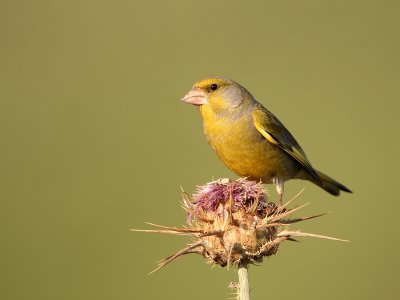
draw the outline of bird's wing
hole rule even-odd
[[[298,143],[282,123],[273,114],[263,107],[258,107],[253,112],[253,121],[256,128],[268,141],[276,145],[299,162],[317,182],[320,182],[321,180],[314,169],[311,165],[306,156],[304,152]]]

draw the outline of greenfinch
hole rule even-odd
[[[333,195],[339,195],[340,191],[351,192],[348,188],[321,172],[313,168],[299,144],[277,117],[259,103],[243,86],[232,80],[217,77],[201,80],[195,83],[190,91],[182,98],[183,102],[198,106],[202,116],[205,135],[210,145],[227,167],[240,176],[247,177],[253,180],[260,180],[264,183],[274,183],[281,202],[282,200],[285,181],[291,179],[301,179],[311,181]]]

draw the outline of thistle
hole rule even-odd
[[[160,269],[181,256],[194,253],[203,256],[208,262],[228,268],[233,265],[238,266],[239,276],[238,299],[249,299],[249,291],[247,269],[249,264],[261,263],[264,257],[268,257],[277,253],[281,242],[286,240],[295,241],[295,237],[310,237],[341,241],[345,240],[288,229],[290,224],[318,217],[325,214],[289,219],[290,215],[307,205],[308,203],[295,208],[288,208],[297,196],[283,205],[277,205],[269,200],[269,195],[260,183],[243,179],[232,181],[228,179],[221,179],[198,187],[196,192],[191,198],[186,192],[182,191],[182,207],[186,210],[187,220],[187,226],[181,228],[164,226],[151,223],[147,223],[159,229],[143,230],[131,229],[135,231],[191,236],[194,240],[184,248],[173,255],[167,257],[160,261],[158,266],[152,273]]]

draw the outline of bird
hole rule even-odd
[[[276,116],[255,99],[248,90],[235,81],[221,77],[213,77],[197,81],[181,101],[198,107],[202,116],[204,133],[208,142],[217,155],[228,168],[238,175],[252,180],[256,180],[266,184],[274,184],[281,204],[283,199],[284,187],[284,182],[290,179],[301,179],[310,181],[333,195],[338,196],[341,191],[352,193],[350,189],[327,175],[313,168],[304,151],[289,131]]]

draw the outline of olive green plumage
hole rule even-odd
[[[326,175],[313,168],[305,153],[299,144],[277,117],[260,104],[246,89],[239,84],[231,80],[220,78],[209,78],[196,83],[182,100],[198,106],[203,118],[204,132],[209,143],[223,162],[233,171],[239,175],[248,177],[255,180],[261,180],[265,183],[275,183],[281,200],[282,196],[284,181],[294,178],[308,180],[316,184],[333,195],[339,195],[340,191],[351,192],[348,188]]]

